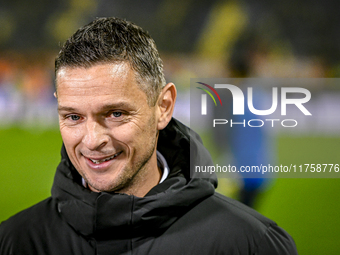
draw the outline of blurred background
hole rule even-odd
[[[190,78],[238,77],[323,78],[337,78],[340,74],[340,2],[336,0],[288,0],[284,1],[218,0],[145,0],[141,1],[125,0],[62,0],[58,1],[38,0],[0,0],[0,187],[0,222],[13,214],[49,196],[56,167],[60,159],[61,140],[58,129],[56,102],[53,96],[54,88],[54,58],[63,42],[80,27],[97,17],[108,16],[117,16],[134,22],[148,31],[155,40],[163,60],[166,79],[176,84],[179,95],[174,115],[186,124],[190,125],[189,102]],[[294,237],[300,254],[339,254],[340,249],[337,243],[340,237],[340,180],[320,178],[306,179],[283,179],[279,178],[261,186],[256,192],[251,205],[260,212],[274,220]],[[270,136],[272,146],[269,150],[273,153],[277,164],[314,163],[340,163],[340,122],[338,112],[340,108],[340,85],[311,84],[309,88],[312,94],[312,114],[317,114],[319,122],[306,125],[296,133],[281,129]],[[219,191],[227,195],[241,200],[242,182],[220,178]],[[214,158],[221,157],[214,146],[214,139],[201,128],[205,144],[209,147]],[[224,157],[233,161],[235,157],[232,151],[226,150]]]

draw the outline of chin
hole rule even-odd
[[[90,187],[91,190],[99,192],[119,192],[119,190],[125,189],[128,185],[129,181],[125,180],[120,180],[119,176],[118,178],[116,178],[109,180],[106,178],[103,180],[91,180],[87,182]]]

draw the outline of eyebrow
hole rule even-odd
[[[100,107],[100,111],[106,111],[117,108],[133,109],[132,105],[130,103],[124,102],[119,102],[117,103],[116,103],[104,105]],[[79,111],[75,108],[67,106],[60,106],[59,104],[58,108],[58,112],[64,111],[67,112],[76,112]]]
[[[58,112],[62,111],[66,111],[70,112],[75,111],[75,108],[63,106],[58,106]]]

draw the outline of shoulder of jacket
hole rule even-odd
[[[22,238],[22,236],[27,235],[31,232],[43,227],[44,223],[50,219],[54,214],[55,206],[52,202],[53,199],[50,197],[26,209],[21,211],[4,221],[0,225],[0,237],[1,243],[5,239],[9,239],[13,240],[18,238]]]
[[[220,205],[222,208],[227,209],[229,213],[233,216],[237,218],[239,217],[247,220],[256,224],[260,224],[265,226],[268,227],[272,225],[276,225],[276,223],[270,219],[261,214],[252,208],[251,208],[236,200],[229,197],[227,197],[219,193],[215,192],[214,196],[213,197],[216,201],[216,203]]]
[[[244,226],[254,225],[257,226],[263,226],[264,230],[271,225],[276,224],[275,222],[264,216],[255,210],[232,198],[223,195],[219,193],[215,192],[214,194],[202,202],[204,206],[210,208],[209,210],[214,211],[215,213],[219,212],[229,223],[231,221],[239,223],[241,227]]]
[[[272,220],[268,218],[251,208],[238,201],[215,192],[211,199],[214,200],[215,206],[215,210],[220,210],[224,216],[225,221],[227,221],[225,228],[230,228],[235,236],[235,238],[239,238],[244,234],[248,235],[248,241],[250,240],[254,241],[253,245],[257,255],[265,254],[278,255],[293,255],[297,254],[295,243],[291,236],[286,231],[280,227]],[[219,224],[224,221],[220,219]]]

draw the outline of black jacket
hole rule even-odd
[[[115,254],[184,255],[242,254],[271,255],[281,254],[292,255],[297,254],[294,242],[290,236],[273,222],[255,211],[236,201],[214,192],[217,182],[215,176],[207,176],[207,178],[190,178],[189,161],[191,150],[195,164],[204,165],[212,165],[211,158],[196,134],[175,120],[172,120],[164,131],[160,132],[158,149],[165,157],[171,170],[170,174],[164,182],[156,186],[143,198],[128,195],[102,192],[94,193],[83,187],[79,175],[70,162],[64,147],[62,149],[62,159],[55,176],[51,197],[15,215],[0,225],[0,254],[31,255],[70,255]],[[191,149],[189,141],[191,139]]]

